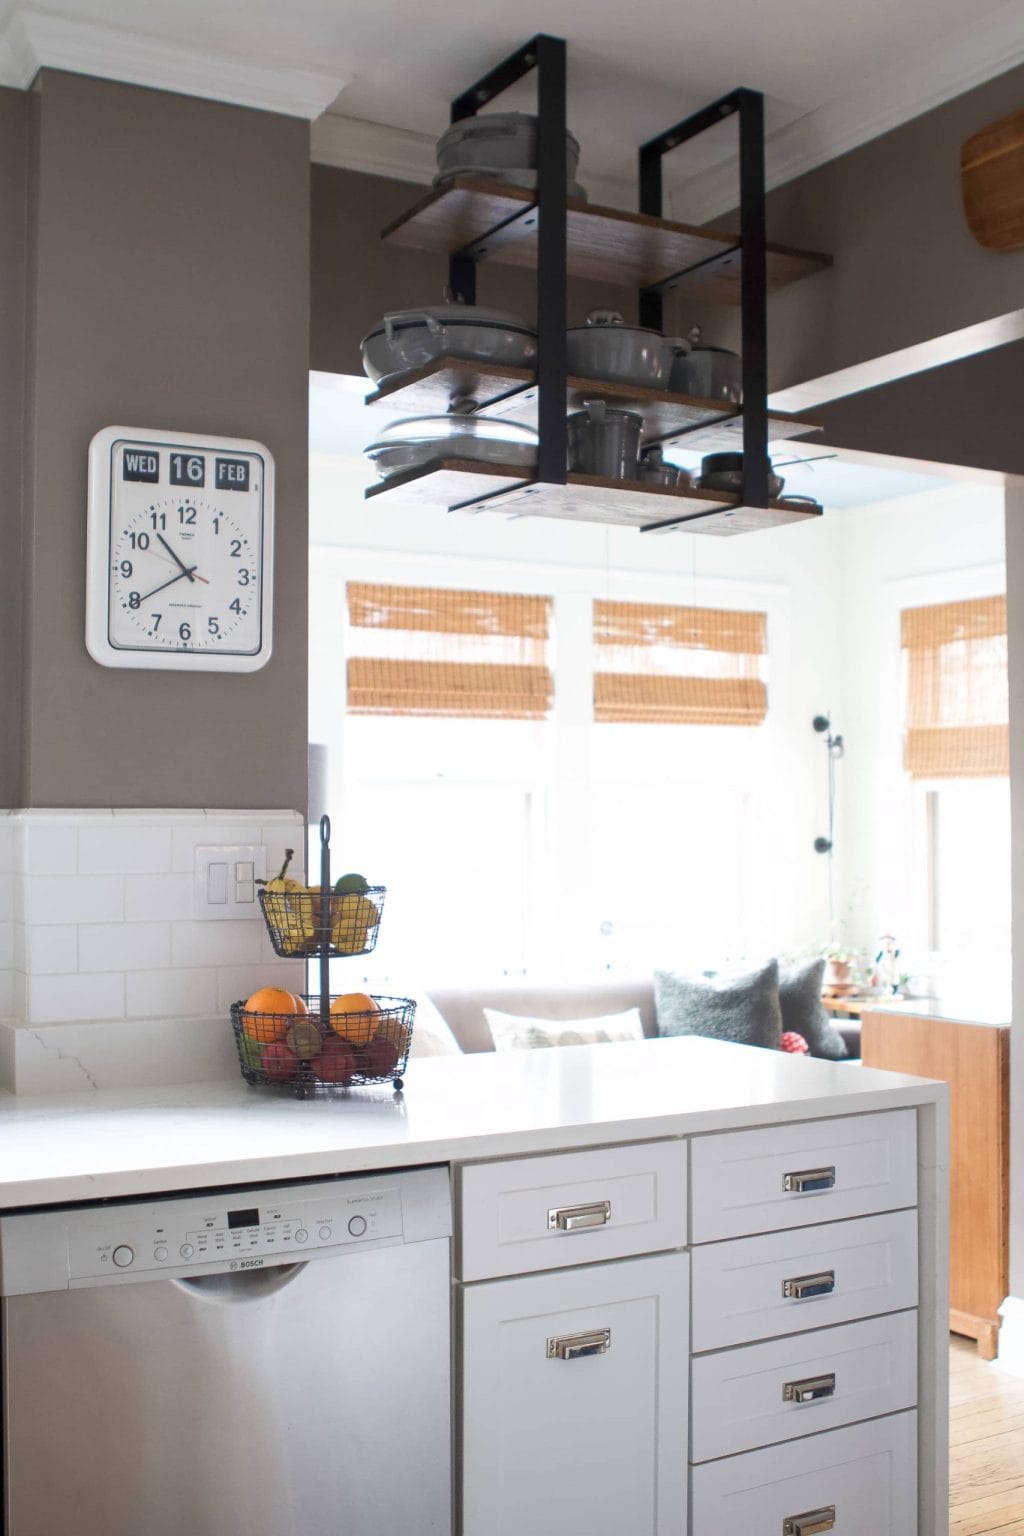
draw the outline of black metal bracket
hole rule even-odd
[[[567,294],[566,289],[566,41],[539,33],[451,103],[452,124],[472,116],[535,68],[537,72],[537,194],[535,203],[525,205],[506,224],[535,213],[538,222],[537,293],[538,368],[538,481],[565,484],[567,472],[566,361]],[[449,258],[449,285],[453,295],[470,304],[476,301],[476,262],[495,232],[491,231]]]
[[[767,272],[764,145],[764,106],[762,94],[743,87],[723,97],[643,145],[639,152],[640,213],[661,217],[663,210],[662,160],[665,154],[735,114],[739,117],[741,308],[743,417],[743,483],[741,504],[752,507],[769,506],[768,414],[767,409]],[[686,275],[685,271],[639,293],[639,323],[663,329],[663,294]]]

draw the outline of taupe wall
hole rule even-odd
[[[1022,423],[1022,398],[1024,394],[1024,342],[1017,342],[871,390],[867,390],[808,413],[823,426],[824,441],[830,445],[926,460],[936,460],[1024,475],[1024,427]]]
[[[983,251],[970,235],[962,211],[959,168],[961,142],[982,126],[1020,109],[1024,96],[1024,66],[978,87],[772,192],[767,203],[770,239],[834,255],[835,267],[779,293],[771,302],[769,338],[772,388],[782,389],[1024,308],[1024,252],[995,253]],[[704,317],[711,331],[726,337],[736,317],[720,311]]]
[[[29,382],[24,803],[32,806],[305,807],[306,794],[307,401],[309,229],[308,125],[297,120],[48,70],[40,76],[32,238]],[[246,436],[265,441],[275,456],[278,476],[274,656],[263,671],[242,676],[119,671],[94,664],[83,645],[87,444],[96,429],[114,423]]]
[[[27,195],[30,99],[21,92],[0,89],[0,808],[19,803],[21,785],[22,623],[22,440],[24,428],[24,375]]]
[[[423,187],[360,173],[316,165],[312,167],[311,336],[311,367],[317,370],[360,375],[359,340],[389,310],[440,302],[447,279],[447,258],[380,242],[380,229],[424,195]],[[536,306],[533,274],[484,263],[478,268],[478,302],[530,316]],[[623,310],[628,318],[635,319],[636,296],[634,291],[575,281],[569,284],[569,323],[582,323],[589,309],[607,304]]]

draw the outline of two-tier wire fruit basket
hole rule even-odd
[[[231,1014],[242,1073],[249,1084],[291,1089],[300,1097],[370,1084],[391,1083],[396,1093],[401,1091],[411,1042],[416,1003],[408,999],[354,993],[330,994],[330,960],[367,954],[376,946],[386,893],[384,886],[371,886],[359,876],[345,876],[332,886],[329,817],[320,821],[320,885],[311,889],[286,876],[290,851],[280,874],[259,891],[260,906],[275,953],[285,958],[304,958],[308,973],[316,970],[319,990],[293,994],[280,987],[264,988],[247,1001],[233,1004]]]

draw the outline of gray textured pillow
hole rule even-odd
[[[768,1048],[780,1048],[782,1020],[778,991],[778,963],[775,959],[753,973],[709,979],[656,970],[654,974],[655,1000],[659,1035],[664,1036],[693,1034]]]
[[[807,1042],[811,1056],[834,1060],[845,1059],[848,1055],[847,1046],[842,1036],[832,1023],[821,1001],[821,991],[826,962],[823,957],[782,968],[778,979],[783,1031],[797,1031]]]

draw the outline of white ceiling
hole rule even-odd
[[[429,176],[429,144],[446,127],[448,101],[537,30],[565,36],[570,44],[570,124],[584,145],[579,178],[598,194],[633,182],[637,145],[702,105],[741,84],[764,91],[774,145],[774,182],[828,157],[1024,60],[1024,0],[868,0],[842,6],[813,0],[741,0],[728,8],[718,0],[520,0],[515,6],[498,0],[392,0],[372,5],[363,0],[61,0],[57,11],[8,6],[0,25],[0,83],[22,84],[39,63],[158,85],[163,68],[168,88],[231,99],[248,101],[315,118],[331,103],[314,132],[317,159],[389,164],[419,179]],[[530,91],[523,86],[499,105],[530,106]],[[704,164],[720,157],[705,144]],[[687,174],[702,162],[687,157]]]

